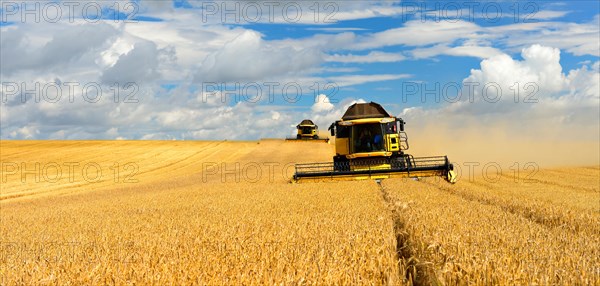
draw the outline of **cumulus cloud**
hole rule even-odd
[[[282,46],[275,46],[266,42],[262,39],[262,35],[254,31],[245,31],[236,38],[226,44],[220,49],[209,55],[203,62],[199,72],[196,77],[197,81],[211,82],[246,81],[253,81],[275,76],[306,73],[306,69],[317,67],[322,60],[322,56],[321,52],[315,49],[280,45]]]
[[[24,126],[26,127],[18,128],[10,132],[10,136],[13,138],[20,139],[35,139],[37,135],[39,135],[40,131],[35,127],[31,126]]]
[[[117,61],[103,72],[101,79],[104,82],[110,84],[117,82],[124,84],[129,82],[138,83],[145,81],[151,81],[155,79],[159,76],[158,68],[159,60],[159,51],[153,42],[143,41],[135,44],[131,50],[124,54],[120,55]]]
[[[325,95],[322,94],[318,96],[318,100],[313,104],[311,108],[311,112],[306,114],[305,117],[311,119],[316,124],[320,126],[327,127],[332,123],[341,118],[349,106],[355,103],[362,103],[367,102],[361,98],[357,99],[351,98],[346,98],[335,104],[330,103],[330,99]]]
[[[73,70],[72,66],[94,65],[94,55],[106,47],[106,45],[118,35],[118,31],[110,25],[103,23],[96,24],[82,23],[71,24],[57,23],[54,29],[32,24],[26,24],[16,27],[9,26],[1,29],[2,37],[0,55],[2,62],[0,73],[6,77],[22,71],[40,71],[63,72],[67,70]]]
[[[29,89],[35,84],[76,82],[81,85],[74,90],[74,102],[69,102],[68,87],[62,86],[63,99],[56,103],[30,100],[21,103],[21,94],[12,95],[0,106],[1,138],[112,139],[116,138],[143,139],[248,139],[283,136],[303,118],[312,118],[324,127],[341,117],[348,105],[361,100],[342,95],[334,99],[320,94],[313,105],[293,106],[278,106],[229,100],[221,101],[219,93],[209,95],[197,88],[198,81],[258,81],[299,82],[303,88],[318,82],[335,82],[340,88],[380,81],[391,81],[412,76],[396,73],[374,74],[351,65],[403,61],[404,57],[427,58],[439,55],[482,57],[481,67],[471,72],[466,80],[480,83],[497,82],[506,94],[499,103],[492,105],[480,100],[473,103],[464,100],[432,113],[431,118],[435,118],[437,113],[470,116],[510,113],[513,118],[532,118],[517,115],[521,112],[539,118],[546,116],[552,124],[579,124],[596,122],[592,112],[598,101],[598,63],[563,72],[560,63],[560,51],[577,55],[598,55],[598,17],[590,23],[541,23],[486,27],[462,21],[456,23],[408,21],[386,30],[370,32],[366,30],[321,25],[327,33],[303,37],[272,40],[247,26],[229,26],[203,22],[197,10],[176,8],[164,3],[140,3],[140,13],[163,20],[158,22],[116,23],[107,19],[92,23],[78,18],[72,23],[61,22],[48,25],[23,23],[1,26],[0,73],[5,82],[26,83]],[[337,15],[343,20],[397,15],[401,12],[394,3],[379,2],[367,9],[364,2],[336,2],[341,9]],[[510,88],[516,79],[520,82],[535,82],[539,87],[537,104],[510,106]],[[103,97],[94,103],[85,101],[82,86],[88,83],[99,83]],[[138,86],[133,104],[123,101],[130,91],[121,86],[127,82],[135,82]],[[525,47],[519,60],[498,50],[500,46],[519,51]],[[376,51],[389,46],[401,46],[414,51],[398,53]],[[412,110],[413,115],[430,110],[417,108]],[[559,17],[556,13],[546,13],[545,18]],[[114,91],[120,91],[120,98],[115,102]],[[554,47],[531,46],[532,42]],[[520,86],[523,97],[529,91]],[[118,82],[122,85],[115,89],[112,82]]]
[[[311,109],[314,113],[318,113],[331,111],[334,107],[334,106],[330,101],[328,97],[324,94],[319,94],[316,98],[314,103]]]
[[[404,109],[400,114],[408,123],[407,127],[410,132],[417,154],[447,153],[460,162],[499,162],[508,168],[516,162],[520,163],[533,162],[544,166],[571,164],[599,164],[600,117],[598,117],[598,107],[600,103],[600,62],[574,69],[565,74],[560,63],[560,51],[556,48],[534,45],[522,50],[522,60],[512,58],[505,54],[492,57],[481,62],[480,69],[474,69],[462,83],[478,86],[474,89],[474,97],[463,94],[460,101],[437,108],[412,107]],[[495,89],[490,89],[487,96],[498,100],[485,100],[485,92],[483,87],[491,84],[498,86],[503,93],[499,99]],[[515,101],[514,90],[520,83],[521,97]],[[536,86],[535,94],[530,94],[534,89],[522,89],[527,82]],[[535,101],[525,102],[525,95],[531,95]],[[468,88],[463,87],[463,92]]]
[[[457,111],[477,114],[489,112],[505,112],[510,110],[528,108],[536,102],[551,99],[560,92],[564,90],[568,83],[560,65],[560,49],[536,45],[521,50],[522,60],[516,60],[505,54],[498,55],[482,61],[480,65],[480,69],[472,70],[470,76],[463,80],[463,84],[466,88],[462,88],[461,103],[451,106]]]

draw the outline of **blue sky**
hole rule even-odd
[[[253,139],[290,136],[297,122],[309,117],[323,127],[339,118],[349,104],[359,101],[377,101],[394,113],[425,126],[435,120],[458,122],[503,122],[510,126],[512,120],[564,124],[566,129],[591,123],[591,129],[580,131],[594,139],[598,131],[600,31],[598,1],[533,1],[527,2],[505,1],[462,2],[436,1],[284,1],[233,2],[181,1],[21,2],[2,3],[0,70],[2,94],[0,139]],[[285,101],[284,92],[294,95],[299,87],[303,91],[298,102]],[[497,102],[487,102],[485,97],[498,88],[502,93]],[[521,100],[532,92],[538,104],[524,104]],[[477,83],[470,101],[464,83]],[[519,90],[519,102],[515,102],[515,87]],[[54,11],[61,11],[59,20]]]

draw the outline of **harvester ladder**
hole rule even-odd
[[[399,133],[399,140],[400,150],[405,150],[409,149],[408,138],[406,132],[402,131],[400,132]]]

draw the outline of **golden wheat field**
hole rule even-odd
[[[333,146],[325,143],[261,140],[247,142],[207,141],[0,141],[1,184],[0,197],[0,285],[71,284],[236,285],[240,284],[403,285],[600,285],[600,168],[596,166],[541,169],[535,173],[519,176],[506,172],[492,180],[481,175],[463,176],[454,186],[437,178],[403,179],[385,179],[381,181],[322,181],[291,184],[289,180],[294,171],[293,163],[331,161]]]

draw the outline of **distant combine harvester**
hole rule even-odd
[[[312,120],[308,119],[303,119],[301,123],[296,126],[297,134],[295,138],[291,137],[292,138],[286,138],[286,140],[291,141],[301,140],[322,141],[328,141],[328,138],[319,138],[319,131],[318,127]]]

